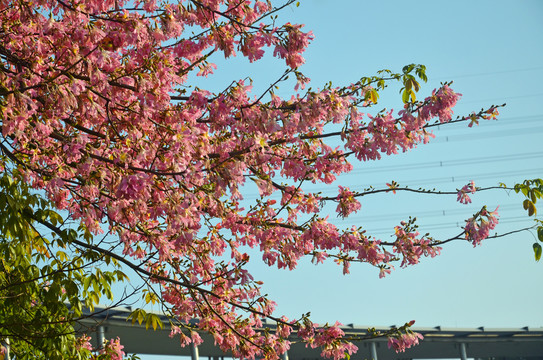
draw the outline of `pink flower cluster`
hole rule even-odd
[[[85,335],[81,335],[83,336],[78,337],[76,341],[76,347],[78,350],[81,349],[85,349],[92,352],[93,348],[90,342],[91,338],[92,337]]]
[[[351,128],[349,133],[345,135],[347,139],[345,147],[353,152],[359,160],[371,160],[380,159],[382,153],[389,154],[397,154],[399,149],[404,152],[415,147],[420,143],[427,143],[433,135],[425,127],[435,116],[443,123],[450,121],[453,113],[452,109],[461,95],[455,92],[446,85],[440,88],[433,91],[433,95],[427,98],[413,111],[409,106],[399,112],[399,118],[394,118],[392,110],[374,117],[368,114],[369,122],[365,127],[361,120],[363,116],[355,111],[351,112],[350,121]]]
[[[427,118],[438,117],[439,121],[443,123],[450,121],[453,113],[452,109],[462,95],[454,92],[447,84],[436,90],[434,90],[431,96],[425,99],[426,106],[421,107],[420,113],[423,118]]]
[[[388,347],[393,349],[397,352],[405,352],[405,350],[419,344],[419,340],[423,340],[422,334],[410,331],[400,335],[396,337],[388,337]]]
[[[406,223],[402,221],[402,226],[395,226],[395,232],[396,240],[393,246],[393,252],[402,256],[401,268],[409,265],[413,265],[419,263],[421,256],[427,256],[434,257],[440,254],[441,247],[432,244],[432,240],[424,237],[418,238],[420,232],[414,231],[406,231],[404,228]]]
[[[111,360],[123,360],[123,358],[125,354],[123,350],[124,346],[120,344],[120,340],[118,337],[115,339],[110,339],[110,341],[105,343],[104,347],[100,350],[100,354],[104,354],[108,356]]]
[[[461,188],[458,192],[457,197],[457,201],[463,204],[466,204],[471,203],[471,199],[468,195],[468,192],[472,194],[476,192],[476,188],[473,180],[466,185]]]
[[[321,356],[325,358],[332,358],[336,360],[345,358],[346,354],[350,355],[357,352],[358,348],[353,344],[343,339],[345,334],[341,329],[342,323],[337,322],[333,325],[319,328],[314,324],[310,323],[305,325],[298,330],[298,336],[304,340],[311,348],[321,347],[322,349]]]
[[[485,206],[483,209],[471,218],[466,220],[465,231],[465,238],[469,241],[475,246],[480,245],[481,241],[487,238],[492,230],[497,226],[498,222],[498,207],[493,211],[488,211]]]
[[[356,212],[361,209],[361,204],[355,197],[356,194],[347,187],[339,186],[338,201],[338,205],[335,211],[343,218],[345,218],[351,214],[351,213]]]
[[[497,116],[499,115],[499,110],[498,112],[497,107],[491,107],[485,111],[480,115],[473,113],[469,116],[470,124],[469,122],[468,127],[472,127],[474,125],[478,125],[479,123],[479,119],[490,120],[497,120]]]
[[[123,350],[124,346],[120,344],[120,340],[118,337],[115,339],[111,339],[103,344],[103,348],[98,351],[100,356],[96,355],[91,355],[91,360],[98,359],[118,360],[122,360],[125,354]],[[91,336],[84,335],[77,338],[75,346],[78,350],[83,349],[91,353],[94,350],[90,342]]]
[[[305,61],[301,54],[308,46],[310,41],[313,40],[313,34],[311,31],[308,33],[304,33],[299,30],[304,26],[302,25],[295,25],[288,23],[284,25],[289,37],[283,42],[275,46],[274,55],[287,60],[286,61],[287,65],[294,69],[302,65]]]

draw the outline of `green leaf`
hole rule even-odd
[[[538,227],[538,228],[537,232],[539,241],[543,242],[543,227]]]
[[[412,78],[409,80],[411,84],[412,89],[413,87],[416,93],[417,92],[420,90],[420,86],[418,82],[414,79],[416,78]]]
[[[536,207],[535,206],[533,202],[528,199],[525,199],[523,202],[523,208],[528,211],[528,215],[531,216],[537,213]]]
[[[146,323],[146,329],[147,329],[151,326],[155,331],[159,326],[161,330],[163,328],[163,324],[158,315],[150,313],[147,314]]]
[[[409,101],[409,99],[410,95],[408,90],[406,89],[405,89],[402,94],[402,99],[403,103],[408,103]]]
[[[370,90],[369,99],[370,99],[372,103],[376,104],[378,100],[379,95],[375,89],[371,89],[373,90]]]
[[[416,98],[415,91],[412,91],[410,92],[411,102],[415,102],[416,100]]]
[[[135,324],[136,321],[141,325],[144,321],[146,317],[147,313],[142,309],[136,309],[127,317],[127,321],[131,319],[130,318],[132,319],[132,324]]]
[[[539,261],[541,257],[542,253],[542,248],[540,244],[536,243],[534,243],[533,246],[535,258],[536,261]]]
[[[409,65],[404,66],[402,70],[404,74],[410,73],[415,67],[417,65],[413,64],[409,64]]]
[[[531,216],[537,214],[537,210],[533,202],[530,202],[530,205],[528,211],[528,215]]]

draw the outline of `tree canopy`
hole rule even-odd
[[[289,348],[289,335],[293,330],[312,347],[321,347],[324,356],[340,359],[357,351],[336,325],[316,326],[309,317],[291,318],[274,313],[275,303],[261,292],[263,284],[246,270],[249,248],[258,249],[266,265],[294,270],[301,258],[310,257],[317,263],[333,259],[348,273],[351,262],[368,263],[384,277],[397,263],[401,267],[417,264],[423,256],[437,256],[445,243],[460,239],[476,245],[491,235],[498,222],[497,209],[484,208],[468,217],[457,236],[445,239],[418,232],[415,219],[407,219],[393,229],[395,239],[386,242],[367,233],[358,223],[347,229],[334,226],[322,211],[323,203],[335,203],[338,217],[346,218],[361,209],[361,197],[399,191],[456,195],[459,202],[467,204],[475,191],[509,189],[505,186],[480,189],[472,181],[454,192],[409,188],[391,182],[385,188],[353,189],[339,185],[333,197],[314,192],[305,185],[319,183],[332,186],[338,175],[352,171],[352,165],[407,151],[432,139],[432,126],[464,121],[470,126],[498,116],[498,105],[456,118],[452,111],[459,97],[448,82],[425,97],[417,97],[421,82],[427,81],[425,65],[409,64],[399,71],[385,70],[338,88],[328,84],[318,89],[306,88],[310,81],[299,69],[305,60],[302,54],[314,36],[300,24],[280,23],[280,11],[296,1],[202,0],[177,1],[70,0],[0,1],[0,118],[2,131],[0,161],[2,192],[0,196],[0,338],[18,358],[122,358],[122,345],[112,339],[98,354],[74,328],[84,309],[105,301],[119,306],[135,293],[147,303],[159,304],[171,318],[172,335],[180,337],[182,346],[201,341],[196,330],[211,333],[219,346],[235,356],[276,358]],[[267,49],[286,66],[284,74],[260,93],[253,93],[250,79],[237,79],[219,92],[190,85],[195,76],[212,76],[217,65],[210,61],[216,57],[244,56],[251,62],[260,60]],[[409,331],[410,323],[386,334],[390,345],[400,352],[417,343],[420,336]],[[379,93],[392,82],[401,85],[400,112],[379,110]],[[525,209],[534,216],[536,200],[541,197],[542,181],[535,179],[513,188],[526,196]],[[143,284],[115,298],[111,286],[125,280],[128,268],[141,278]],[[135,310],[131,318],[154,328],[165,325],[142,309]],[[276,96],[275,86],[289,77],[297,80],[290,98]],[[254,202],[243,198],[248,183],[255,183],[260,194]],[[258,331],[264,318],[278,323],[276,333]],[[541,246],[533,245],[537,260],[541,255]]]

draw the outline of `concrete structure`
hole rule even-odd
[[[510,328],[490,329],[482,327],[478,328],[442,328],[438,326],[429,328],[413,328],[413,330],[424,335],[424,340],[418,346],[398,354],[388,348],[386,338],[355,342],[360,351],[351,359],[391,360],[396,359],[425,359],[454,358],[464,360],[468,358],[502,360],[543,360],[543,328]],[[120,337],[127,353],[177,355],[190,357],[194,360],[204,357],[218,359],[229,356],[216,347],[212,337],[201,333],[204,343],[197,347],[180,348],[178,339],[169,337],[169,325],[161,330],[146,330],[144,325],[133,324],[126,320],[131,310],[124,308],[113,308],[99,312],[84,320],[82,331],[93,337],[97,345],[104,338]],[[320,359],[320,350],[307,348],[293,336],[290,340],[294,343],[282,360],[307,360]],[[363,336],[367,334],[367,327],[348,325],[343,328],[346,334],[356,336]],[[377,327],[376,330],[386,330],[390,327]],[[168,324],[167,318],[163,315],[163,320]],[[274,329],[275,325],[269,324],[269,328]]]

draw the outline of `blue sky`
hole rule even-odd
[[[509,2],[503,1],[466,1],[446,2],[424,1],[385,1],[381,2],[310,0],[284,10],[279,19],[306,24],[305,29],[314,31],[315,39],[305,54],[306,64],[300,69],[312,79],[312,87],[319,87],[331,80],[335,85],[344,85],[384,68],[400,71],[405,64],[418,63],[427,65],[429,80],[419,95],[426,96],[443,81],[454,81],[452,88],[464,95],[454,114],[463,115],[490,105],[506,103],[498,122],[489,122],[470,129],[464,124],[437,129],[434,142],[407,153],[370,163],[357,163],[352,175],[344,177],[330,188],[318,187],[331,194],[339,185],[347,185],[354,189],[369,185],[382,186],[391,180],[411,186],[455,190],[473,178],[478,186],[496,185],[500,181],[513,184],[527,178],[541,177],[543,168],[539,160],[543,150],[540,139],[543,92],[540,86],[543,82],[543,3],[538,1]],[[350,275],[342,276],[340,267],[332,263],[316,266],[305,261],[294,271],[273,271],[257,262],[251,268],[256,278],[264,280],[264,290],[279,303],[278,312],[294,318],[310,310],[315,321],[353,323],[360,325],[394,325],[415,319],[418,326],[499,327],[543,326],[543,314],[540,303],[543,293],[540,283],[543,265],[534,262],[531,247],[535,239],[529,232],[490,241],[475,249],[468,243],[461,242],[445,246],[441,256],[408,269],[398,269],[385,279],[378,279],[378,272],[369,266],[353,264]],[[476,194],[470,206],[457,204],[454,196],[440,197],[391,194],[362,200],[362,211],[344,221],[334,220],[339,226],[362,225],[374,234],[386,240],[393,231],[393,226],[410,215],[418,216],[423,234],[428,229],[436,238],[447,238],[458,233],[457,225],[486,204],[493,208],[499,205],[502,224],[496,229],[500,232],[531,224],[521,207],[522,197],[502,191],[489,194]],[[252,77],[256,90],[266,87],[285,70],[280,61],[267,60],[254,64],[238,59],[224,63],[219,59],[217,73],[201,84],[218,90],[236,78]],[[402,108],[397,89],[391,89],[381,96],[376,112],[383,107],[397,111]],[[289,96],[291,87],[285,83],[276,94]],[[256,197],[256,192],[248,189],[247,198]]]
[[[424,97],[443,81],[454,81],[452,88],[464,95],[455,110],[455,115],[463,115],[490,105],[507,103],[497,122],[485,123],[470,129],[464,124],[443,127],[437,131],[433,142],[408,153],[369,163],[356,163],[353,174],[342,178],[324,193],[333,193],[339,184],[360,189],[368,185],[382,186],[391,180],[412,186],[456,190],[472,179],[480,186],[496,185],[500,181],[510,184],[529,178],[542,177],[543,97],[543,1],[412,1],[306,0],[298,7],[286,8],[278,19],[306,25],[305,29],[314,31],[315,38],[305,55],[307,63],[300,69],[312,79],[312,87],[319,87],[331,80],[335,85],[346,85],[385,67],[398,72],[406,64],[415,63],[426,64],[429,80],[419,95]],[[264,292],[278,303],[277,313],[294,318],[310,310],[316,322],[339,322],[372,326],[401,324],[414,319],[417,326],[485,327],[543,327],[542,288],[543,263],[534,262],[532,248],[535,237],[526,232],[504,238],[487,241],[475,249],[465,241],[446,245],[440,256],[408,269],[398,269],[384,279],[379,279],[377,269],[361,264],[352,264],[350,275],[343,276],[339,267],[332,263],[316,266],[304,261],[295,272],[271,270],[257,261],[250,268],[255,278],[264,280]],[[369,232],[386,240],[393,231],[392,227],[412,214],[420,220],[421,232],[429,231],[437,238],[445,239],[458,233],[463,221],[485,204],[492,208],[500,205],[501,222],[496,231],[503,232],[532,224],[522,208],[520,196],[503,191],[490,194],[474,194],[471,206],[459,205],[454,196],[416,196],[401,194],[362,199],[362,211],[344,221],[334,220],[340,226],[363,225]],[[219,90],[235,79],[251,76],[256,90],[265,88],[285,71],[281,61],[269,59],[252,65],[241,59],[224,62],[218,58],[216,75],[200,83],[211,90]],[[376,112],[383,107],[397,111],[402,108],[397,88],[382,94]],[[283,85],[277,95],[289,96],[291,87]],[[256,197],[256,191],[248,189],[247,198]]]

